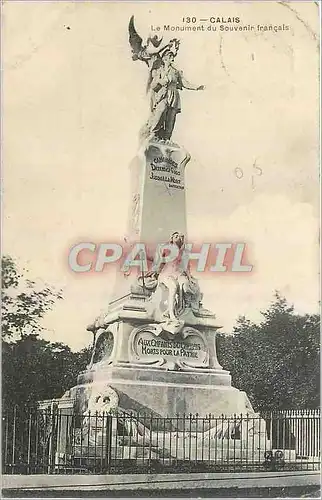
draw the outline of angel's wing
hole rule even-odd
[[[137,32],[134,25],[134,16],[132,15],[130,19],[129,24],[128,30],[129,32],[129,41],[132,51],[133,56],[138,59],[139,54],[142,49],[142,39]]]

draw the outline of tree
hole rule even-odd
[[[244,318],[239,318],[231,336],[218,335],[218,353],[221,364],[231,371],[233,383],[238,389],[245,390],[256,410],[261,410],[315,408],[319,406],[319,375],[320,319],[318,315],[301,315],[295,314],[293,306],[289,305],[284,297],[276,292],[274,301],[268,309],[262,312],[263,319],[261,323],[257,325]]]
[[[22,338],[27,335],[36,334],[43,330],[41,320],[47,311],[51,310],[56,300],[62,299],[61,291],[58,291],[47,285],[40,287],[36,282],[26,278],[18,272],[16,264],[10,256],[2,256],[2,339]]]
[[[74,354],[67,345],[60,343],[51,343],[32,334],[14,342],[8,343],[3,341],[2,379],[3,399],[3,407],[7,409],[15,405],[22,407],[35,405],[36,401],[61,397],[65,392],[77,383],[77,376],[80,371],[84,370],[89,361],[90,349],[86,348]]]
[[[61,292],[47,285],[40,287],[35,282],[25,278],[18,270],[16,265],[12,258],[5,255],[2,259],[2,386],[3,408],[6,409],[16,405],[23,407],[35,404],[39,400],[61,397],[69,388],[76,384],[78,373],[85,368],[89,361],[90,349],[86,348],[77,353],[73,353],[67,345],[60,343],[51,343],[39,337],[39,333],[43,331],[41,321],[45,314],[52,308],[56,301],[62,298]]]

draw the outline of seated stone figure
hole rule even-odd
[[[168,251],[170,245],[176,245],[179,250],[178,255],[175,260],[167,263],[163,262],[164,252],[160,253],[160,263],[154,262],[155,271],[151,271],[144,276],[139,278],[139,284],[154,293],[159,287],[166,291],[166,301],[167,305],[163,315],[175,324],[178,324],[180,315],[187,309],[191,309],[196,316],[214,316],[211,312],[203,308],[201,304],[202,294],[197,280],[191,275],[190,271],[183,258],[184,244],[184,236],[178,232],[174,232],[171,236],[167,248]]]

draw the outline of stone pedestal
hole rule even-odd
[[[88,411],[106,411],[112,408],[131,410],[163,417],[186,413],[199,414],[200,416],[245,413],[253,411],[246,394],[232,387],[230,374],[219,365],[216,353],[216,332],[219,327],[214,314],[203,309],[197,299],[197,307],[192,307],[191,294],[199,293],[189,290],[190,278],[186,278],[186,288],[176,276],[172,280],[177,286],[181,301],[176,310],[176,318],[171,317],[169,306],[170,288],[159,280],[155,290],[145,288],[138,280],[138,273],[133,272],[127,278],[120,270],[114,294],[107,311],[88,327],[95,335],[95,343],[91,361],[86,371],[79,375],[78,385],[71,390],[70,396],[75,399],[80,413]],[[184,149],[176,145],[157,142],[149,142],[142,146],[131,166],[132,190],[127,240],[129,244],[138,242],[153,246],[167,242],[174,231],[187,236],[185,185],[184,172],[190,156]],[[195,284],[191,289],[198,289]]]

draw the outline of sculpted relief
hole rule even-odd
[[[170,238],[166,250],[171,252],[171,246],[176,246],[178,255],[176,259],[170,262],[165,262],[165,255],[161,249],[159,262],[154,263],[155,270],[149,272],[143,275],[138,278],[138,284],[143,288],[151,293],[151,300],[155,305],[163,319],[162,325],[164,330],[174,334],[178,333],[184,327],[184,318],[181,317],[189,311],[198,317],[214,316],[213,313],[202,307],[202,295],[197,279],[193,277],[185,260],[184,245],[184,235],[178,232],[174,232]]]
[[[160,367],[169,370],[186,370],[205,368],[209,368],[209,351],[206,337],[199,331],[190,327],[185,327],[175,339],[160,335],[163,330],[161,325],[150,324],[134,329],[130,336],[129,349],[129,357],[132,362]]]
[[[132,16],[129,23],[129,41],[132,52],[132,59],[143,61],[148,67],[149,74],[147,85],[147,92],[150,98],[150,114],[149,118],[141,130],[141,139],[158,140],[166,142],[170,141],[174,128],[177,116],[181,111],[181,104],[180,93],[183,89],[199,91],[204,89],[204,85],[195,85],[189,82],[185,77],[182,71],[175,66],[174,61],[179,49],[180,41],[175,38],[170,40],[168,44],[162,44],[162,38],[160,39],[156,36],[148,38],[145,44],[140,36],[137,32],[134,25],[134,17]]]
[[[96,340],[94,345],[90,365],[91,366],[102,361],[111,362],[111,357],[115,344],[114,336],[111,330],[105,330],[102,328],[97,330],[97,335]]]

